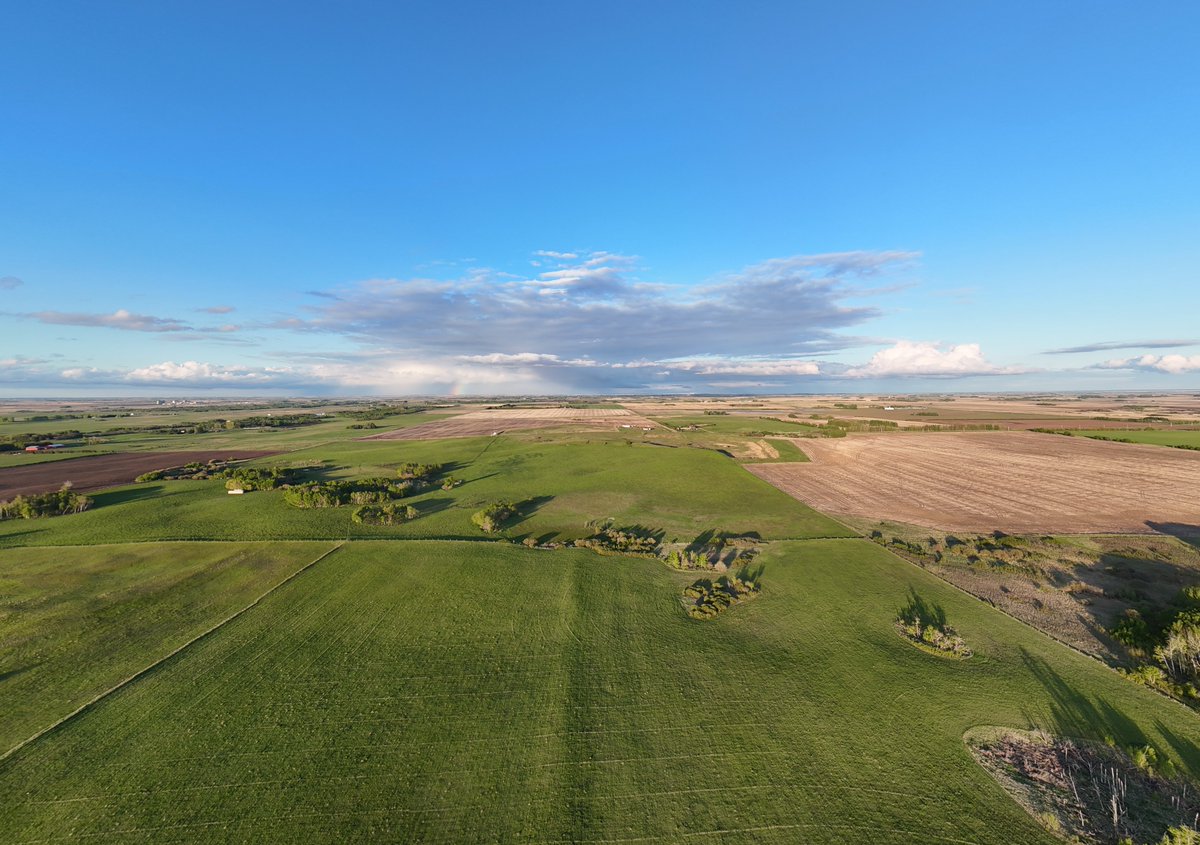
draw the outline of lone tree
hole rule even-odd
[[[507,520],[516,515],[517,511],[515,503],[504,501],[498,501],[490,504],[472,516],[472,522],[483,531],[490,534],[499,530]]]

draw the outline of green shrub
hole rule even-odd
[[[504,523],[517,514],[517,507],[513,502],[499,501],[490,504],[472,516],[472,522],[483,531],[490,534],[500,530]]]

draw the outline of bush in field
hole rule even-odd
[[[490,504],[472,516],[472,522],[486,533],[494,533],[502,527],[504,523],[517,514],[517,509],[515,503],[504,501],[499,501]]]
[[[383,478],[368,478],[355,480],[318,482],[292,487],[284,491],[284,501],[293,507],[304,508],[335,508],[347,504],[365,505],[372,504],[383,504],[404,496],[409,488],[408,482],[399,482]]]
[[[366,505],[356,508],[351,515],[352,522],[357,524],[380,525],[394,525],[413,520],[419,516],[419,512],[413,506],[392,502],[387,504],[375,505]]]
[[[930,605],[914,591],[910,589],[910,599],[908,604],[900,610],[896,623],[897,629],[902,636],[925,650],[944,655],[962,658],[970,657],[972,653],[962,638],[946,622],[944,612],[939,605]]]
[[[688,586],[683,592],[683,601],[685,610],[691,618],[702,619],[711,618],[733,605],[757,593],[760,588],[757,581],[737,576],[720,577],[716,583],[708,579],[701,579]]]
[[[278,467],[239,467],[226,470],[221,474],[229,480],[225,486],[229,489],[242,489],[248,491],[276,489],[284,484],[293,482],[295,477],[295,471],[291,469]]]
[[[590,537],[575,540],[573,546],[600,551],[608,551],[632,554],[656,554],[661,541],[662,531],[653,531],[637,526],[618,529],[609,524],[605,524]]]
[[[28,496],[17,496],[8,502],[0,502],[0,519],[31,519],[82,512],[89,509],[94,503],[93,498],[74,492],[68,481],[58,491]]]
[[[439,474],[441,470],[441,464],[424,464],[409,462],[403,464],[398,468],[397,472],[400,478],[404,479],[419,480],[431,480]]]

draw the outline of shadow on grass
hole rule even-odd
[[[1026,668],[1049,694],[1049,715],[1051,724],[1047,727],[1059,736],[1103,740],[1122,746],[1146,745],[1147,739],[1132,719],[1105,699],[1098,697],[1093,698],[1075,688],[1043,659],[1021,647],[1021,658]],[[1044,724],[1045,720],[1027,712],[1026,716],[1031,724]],[[1193,758],[1190,763],[1198,762]],[[1189,753],[1195,753],[1194,747]]]
[[[919,623],[923,627],[932,626],[939,630],[945,629],[946,618],[944,609],[938,604],[927,600],[910,587],[908,603],[901,608],[898,614],[900,619],[909,623]]]
[[[159,484],[147,484],[134,487],[130,487],[100,492],[87,493],[94,501],[94,508],[100,508],[153,498],[160,498],[170,495],[176,495],[176,492],[169,493],[165,492],[166,488]]]
[[[419,512],[419,519],[445,510],[455,505],[455,499],[438,497],[439,498],[429,498],[411,502],[411,505]]]
[[[1195,548],[1200,549],[1200,525],[1196,525],[1180,523],[1159,523],[1146,520],[1145,524],[1154,531],[1174,537]]]
[[[509,529],[517,526],[535,514],[546,504],[553,500],[554,496],[539,496],[529,498],[516,503],[516,513],[501,526],[501,530]]]

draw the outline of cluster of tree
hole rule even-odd
[[[518,514],[517,504],[507,501],[498,501],[489,504],[472,516],[472,522],[483,531],[490,534],[499,531],[506,522]]]
[[[575,547],[592,549],[596,551],[648,555],[656,554],[661,543],[662,533],[638,526],[617,528],[607,522],[601,524],[598,529],[589,537],[577,539],[572,543]],[[597,527],[593,524],[588,527]]]
[[[297,480],[297,473],[295,469],[280,467],[248,467],[241,466],[227,469],[220,476],[227,478],[226,485],[227,489],[241,489],[246,491],[269,490],[293,483]]]
[[[665,559],[666,564],[675,569],[687,571],[706,570],[712,568],[712,561],[706,548],[694,549],[686,548],[670,551]]]
[[[348,429],[355,430],[374,429],[378,429],[379,427],[375,422],[368,422],[366,423],[357,423],[347,426]]]
[[[31,445],[38,445],[55,442],[79,439],[83,437],[83,432],[76,430],[66,430],[55,432],[34,434],[28,433],[10,435],[0,438],[0,452],[19,451]]]
[[[1112,636],[1127,647],[1133,657],[1142,662],[1126,674],[1133,679],[1195,705],[1200,705],[1200,585],[1182,589],[1167,607],[1127,609],[1110,630]]]
[[[395,525],[416,519],[420,514],[413,506],[395,502],[389,502],[382,504],[364,505],[355,509],[350,517],[355,524],[377,525]]]
[[[720,410],[704,410],[703,413],[705,415],[715,416],[724,415],[728,415],[728,411]]]
[[[290,487],[284,491],[284,501],[294,507],[306,509],[334,508],[349,504],[362,505],[378,505],[391,503],[395,499],[404,497],[411,485],[407,482],[381,478],[367,478],[363,479],[314,482]]]
[[[424,464],[413,462],[407,462],[398,466],[397,473],[400,478],[408,480],[426,481],[434,479],[442,471],[442,464]]]
[[[961,658],[971,657],[972,652],[963,639],[946,621],[944,612],[940,606],[929,604],[913,590],[907,605],[900,610],[896,622],[897,629],[902,636],[923,649],[934,653]]]
[[[373,405],[364,409],[345,412],[345,416],[360,420],[376,420],[391,416],[415,413],[425,410],[428,405],[410,405],[403,403],[401,404],[387,404]]]
[[[0,519],[29,519],[77,513],[87,510],[95,503],[93,499],[72,490],[69,482],[63,485],[58,491],[26,496],[19,495],[8,501],[0,503]]]
[[[149,482],[163,480],[206,480],[212,478],[228,477],[228,473],[232,468],[232,460],[211,460],[205,463],[192,462],[179,467],[151,471],[138,476],[134,481],[141,482]]]
[[[697,619],[709,619],[735,604],[759,592],[761,586],[757,580],[736,576],[723,576],[715,582],[708,579],[700,579],[683,590],[683,606],[688,615]]]

